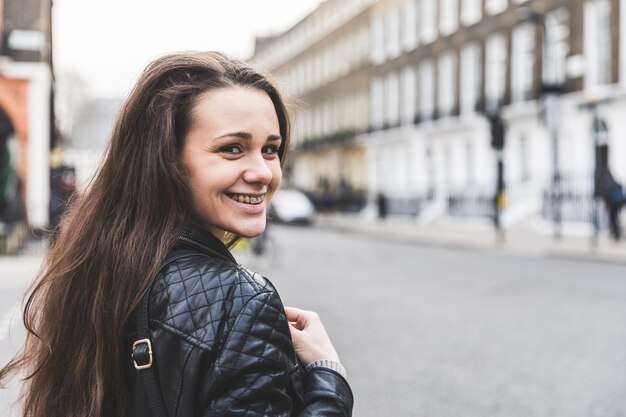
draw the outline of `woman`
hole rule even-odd
[[[239,237],[253,237],[263,232],[267,207],[278,186],[289,142],[289,122],[283,99],[271,81],[250,66],[215,52],[168,55],[149,64],[120,112],[106,158],[84,197],[77,202],[68,216],[25,305],[24,320],[29,333],[24,351],[1,371],[0,379],[20,369],[29,374],[23,400],[25,416],[227,416],[350,415],[353,399],[337,355],[316,314],[284,307],[270,282],[237,264],[228,249]]]

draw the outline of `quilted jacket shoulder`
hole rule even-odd
[[[210,350],[215,347],[216,338],[221,336],[225,327],[229,327],[247,302],[254,297],[265,292],[275,292],[274,288],[267,279],[236,264],[200,253],[190,253],[181,257],[163,268],[153,284],[150,300],[150,320],[152,325],[160,326],[176,334],[186,341],[202,349]]]

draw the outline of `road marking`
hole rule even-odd
[[[11,326],[14,322],[14,319],[21,317],[21,302],[17,302],[11,309],[0,318],[0,341],[7,339],[10,334],[11,330]]]

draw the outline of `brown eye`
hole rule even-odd
[[[263,148],[262,152],[266,154],[273,155],[278,153],[278,147],[273,145],[268,145]]]
[[[228,145],[221,148],[220,147],[220,152],[229,154],[234,155],[238,155],[242,153],[243,153],[243,149],[238,145]]]

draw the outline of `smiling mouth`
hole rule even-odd
[[[255,205],[261,204],[265,200],[265,195],[256,195],[240,194],[226,193],[227,196],[233,200],[240,203]]]

